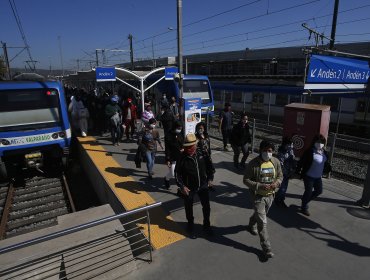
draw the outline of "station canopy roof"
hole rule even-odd
[[[95,70],[91,70],[87,71],[79,71],[75,74],[71,74],[63,77],[63,80],[68,81],[81,81],[79,82],[86,81],[95,81],[96,79],[96,74]],[[122,80],[128,81],[129,80],[137,80],[137,78],[131,74],[123,71],[121,71],[116,68],[116,77]],[[141,77],[143,77],[152,71],[131,71],[135,74]]]

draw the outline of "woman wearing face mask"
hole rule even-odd
[[[168,189],[170,188],[170,179],[174,177],[174,173],[176,162],[180,157],[183,150],[183,146],[184,140],[183,133],[182,129],[183,129],[182,123],[179,121],[175,121],[171,130],[165,139],[165,148],[166,163],[168,167],[168,172],[164,178],[165,187]]]
[[[290,177],[294,174],[296,168],[296,164],[292,141],[290,137],[284,137],[281,145],[278,150],[278,154],[277,157],[280,161],[283,173],[283,180],[277,193],[274,201],[277,206],[284,208],[289,207],[285,203],[285,198],[288,185]]]
[[[156,124],[156,120],[154,118],[150,119],[148,123],[144,129],[142,138],[141,139],[141,143],[139,140],[139,145],[144,143],[146,150],[145,156],[146,154],[146,162],[148,173],[149,179],[152,179],[154,163],[155,163],[155,157],[157,150],[157,143],[159,144],[163,151],[163,149],[162,144],[161,144],[159,132],[155,129]]]
[[[197,145],[197,149],[198,149],[200,154],[202,155],[209,166],[212,166],[213,173],[215,173],[215,169],[214,169],[212,160],[211,156],[211,152],[210,139],[208,134],[206,130],[206,124],[203,122],[201,122],[196,125],[195,132],[196,130],[195,135],[198,141]],[[214,188],[212,184],[213,178],[211,179],[209,183],[209,189],[214,192]]]
[[[246,168],[243,180],[244,184],[249,188],[250,196],[253,204],[254,212],[249,220],[249,224],[246,229],[253,235],[259,235],[263,252],[266,258],[270,258],[274,256],[272,252],[268,234],[267,231],[267,214],[273,202],[275,192],[282,182],[283,176],[280,163],[278,159],[272,156],[274,149],[274,144],[268,141],[264,140],[260,142],[260,155],[249,162]]]
[[[245,164],[249,154],[249,150],[248,149],[251,142],[250,128],[249,127],[248,121],[248,117],[246,113],[242,113],[241,116],[240,121],[233,127],[230,138],[230,142],[234,153],[234,166],[239,169],[239,156],[242,151],[243,155],[243,156],[241,160],[240,165],[241,168],[245,168]]]
[[[323,192],[322,183],[322,178],[323,174],[331,171],[331,167],[328,161],[329,158],[327,153],[324,148],[326,141],[325,137],[321,134],[315,136],[313,140],[312,144],[304,153],[301,159],[298,164],[297,168],[297,172],[300,174],[304,181],[305,191],[301,199],[302,200],[301,211],[305,216],[310,216],[310,212],[308,210],[308,203],[312,200],[319,196]]]

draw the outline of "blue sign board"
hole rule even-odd
[[[116,81],[116,69],[113,67],[108,68],[106,67],[98,67],[95,69],[96,73],[96,80],[97,82]]]
[[[194,98],[190,97],[192,98],[184,98],[185,104],[185,110],[194,110],[201,109],[201,98]]]
[[[179,73],[178,67],[166,67],[165,70],[165,80],[172,80],[174,79],[174,75],[178,73]]]
[[[305,86],[305,89],[324,89],[333,90],[340,89],[345,90],[360,89],[364,89],[365,85],[368,81],[370,74],[369,62],[363,60],[341,57],[318,55],[312,55],[310,59]]]

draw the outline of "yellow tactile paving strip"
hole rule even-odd
[[[81,145],[91,159],[121,203],[127,211],[150,204],[155,203],[155,201],[145,190],[143,185],[135,181],[128,173],[113,157],[108,154],[109,152],[102,147],[95,138],[90,136],[91,137],[80,138],[78,139]],[[185,238],[184,231],[162,207],[161,207],[150,210],[151,230],[151,238],[153,247],[157,249],[164,247]],[[144,234],[147,234],[147,224],[141,224]]]

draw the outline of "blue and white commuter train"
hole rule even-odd
[[[11,176],[15,166],[20,166],[23,168],[34,168],[38,169],[44,165],[59,163],[66,164],[71,140],[71,130],[69,122],[65,97],[62,85],[58,82],[54,81],[2,81],[0,84],[0,179],[5,179]]]

